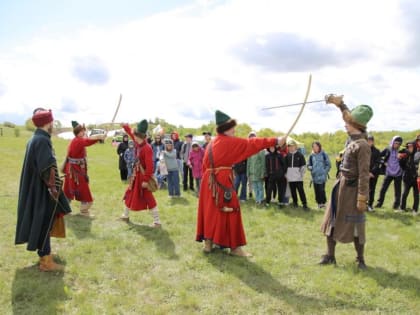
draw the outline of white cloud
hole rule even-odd
[[[285,132],[289,127],[300,108],[291,108],[262,113],[259,108],[303,101],[309,71],[314,75],[310,99],[322,99],[327,92],[345,94],[345,99],[350,106],[362,103],[371,104],[375,113],[370,129],[415,129],[419,74],[413,69],[395,66],[411,43],[413,36],[401,21],[400,1],[335,1],[331,0],[309,1],[264,1],[237,0],[224,2],[200,1],[193,5],[130,22],[109,29],[92,27],[61,36],[36,38],[0,54],[0,81],[3,87],[0,96],[0,113],[29,113],[37,106],[51,107],[65,126],[73,119],[89,123],[110,122],[120,93],[124,94],[117,120],[133,122],[141,119],[159,117],[176,124],[195,127],[207,122],[215,108],[223,110],[240,122],[249,123],[255,129],[266,127]],[[311,131],[334,131],[342,127],[340,113],[326,105],[314,105],[308,104],[294,132]],[[101,76],[100,84],[89,84],[75,75],[75,60],[82,65],[82,76],[98,70]],[[93,69],[84,67],[89,60],[94,60],[96,65]],[[408,119],[405,125],[400,124],[404,119]],[[68,109],[74,104],[75,111]]]

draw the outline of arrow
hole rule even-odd
[[[304,104],[303,102],[299,102],[301,103],[297,103],[282,105],[276,106],[263,108],[260,110],[267,110],[281,108],[287,107],[298,106]],[[315,100],[306,102],[306,104],[312,103],[325,102],[325,99],[321,100]]]

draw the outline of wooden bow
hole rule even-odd
[[[297,123],[300,118],[307,103],[311,86],[312,76],[310,73],[309,78],[306,93],[304,100],[301,107],[300,111],[297,116],[291,127],[289,129],[285,136],[285,137],[286,142],[289,135],[290,135]]]
[[[122,94],[120,94],[116,109],[110,124],[111,127],[109,128],[113,128],[114,124],[115,124],[115,120],[121,104],[122,98]],[[106,136],[108,135],[109,129],[108,131],[109,126],[107,125],[110,123],[104,123],[105,125]]]
[[[122,94],[120,94],[119,100],[117,106],[117,107],[111,122],[111,125],[112,127],[115,122],[115,119],[119,110],[121,104],[122,98]]]

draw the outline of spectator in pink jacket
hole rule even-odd
[[[202,164],[204,156],[204,150],[197,142],[193,142],[192,145],[192,149],[189,155],[188,163],[192,170],[193,177],[195,180],[196,185],[197,189],[197,196],[199,196],[200,188],[200,184],[202,176]]]

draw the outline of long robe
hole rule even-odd
[[[142,188],[142,183],[150,180],[153,175],[153,151],[151,145],[145,141],[141,144],[137,143],[131,130],[127,125],[123,127],[126,132],[135,142],[135,150],[136,162],[133,171],[133,175],[130,180],[130,183],[124,195],[124,199],[126,207],[133,211],[138,211],[150,209],[153,209],[157,204],[152,192],[145,188]],[[140,170],[140,163],[144,170],[144,175]]]
[[[27,249],[32,251],[38,249],[42,249],[45,240],[50,230],[55,217],[53,213],[56,207],[56,215],[61,215],[71,212],[69,204],[66,198],[57,184],[57,191],[60,191],[58,202],[52,199],[48,191],[48,187],[44,181],[45,173],[49,174],[51,168],[55,170],[56,184],[58,180],[57,165],[52,146],[50,135],[45,131],[41,129],[37,129],[34,133],[33,137],[28,141],[20,179],[15,244],[20,244],[27,243]]]
[[[347,146],[344,153],[342,165],[340,171],[340,175],[333,188],[329,204],[326,209],[323,222],[320,230],[327,236],[333,236],[334,240],[344,243],[349,243],[354,241],[354,237],[358,236],[360,244],[364,244],[366,240],[365,231],[365,224],[366,218],[364,212],[360,212],[357,208],[357,199],[359,194],[368,198],[369,194],[369,171],[371,150],[366,140],[366,134],[351,135],[351,141]]]
[[[86,158],[87,156],[86,151],[86,147],[94,144],[99,141],[81,137],[75,137],[69,145],[67,155],[67,161],[64,169],[65,173],[64,192],[67,198],[71,200],[75,199],[82,202],[92,202],[93,200],[89,185],[87,162]],[[72,163],[71,159],[77,160],[79,164]]]
[[[277,138],[256,138],[245,139],[218,134],[214,140],[212,140],[211,149],[214,162],[215,174],[216,181],[232,190],[232,197],[230,201],[226,202],[223,197],[223,191],[217,184],[217,201],[213,194],[211,176],[212,171],[209,158],[209,145],[207,147],[203,161],[203,174],[199,197],[197,220],[196,241],[211,240],[216,244],[222,247],[234,249],[238,247],[246,244],[245,234],[242,222],[239,200],[234,189],[232,165],[240,162],[255,154],[261,150],[276,145]],[[234,208],[233,212],[225,212],[221,210],[223,207]]]

